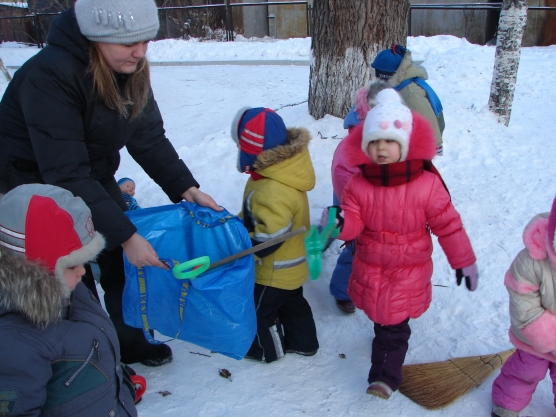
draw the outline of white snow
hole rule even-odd
[[[522,246],[521,235],[524,226],[535,213],[549,211],[556,191],[556,176],[553,164],[556,153],[556,97],[553,87],[556,83],[556,46],[523,48],[510,126],[499,124],[487,108],[496,48],[470,44],[466,40],[448,36],[408,38],[414,59],[422,61],[429,74],[429,82],[442,100],[446,122],[444,137],[444,156],[434,160],[449,188],[454,203],[462,217],[478,259],[480,285],[474,294],[455,284],[454,274],[435,240],[432,307],[420,318],[410,321],[412,332],[406,364],[494,353],[510,348],[507,332],[509,325],[507,292],[503,284],[504,273]],[[397,392],[387,401],[366,394],[373,325],[361,310],[347,317],[339,312],[327,288],[341,246],[338,241],[324,254],[322,277],[304,284],[305,295],[312,307],[321,346],[316,356],[307,358],[291,354],[272,364],[233,360],[183,341],[170,341],[175,361],[156,369],[135,365],[136,371],[147,378],[148,389],[137,409],[141,416],[171,417],[192,416],[396,416],[490,416],[491,385],[497,370],[481,385],[444,410],[428,411]],[[305,126],[314,136],[310,148],[318,184],[309,194],[312,222],[317,223],[323,208],[332,203],[330,164],[335,148],[346,133],[339,118],[329,116],[314,121],[307,109],[309,66],[256,66],[257,59],[310,60],[310,39],[275,41],[266,40],[232,43],[192,42],[169,40],[150,43],[148,57],[153,61],[255,61],[251,66],[152,66],[153,91],[163,114],[168,137],[201,184],[201,188],[231,212],[239,212],[246,175],[236,172],[237,149],[230,136],[230,124],[237,110],[245,105],[276,108],[289,126]],[[123,150],[119,175],[136,179],[138,201],[144,207],[170,203],[167,197]],[[520,415],[555,416],[550,378],[541,381],[531,403]],[[0,56],[8,67],[20,65],[38,49],[1,43]],[[231,371],[232,382],[219,376],[221,367]],[[0,94],[8,84],[0,75]],[[161,391],[169,391],[172,395],[162,396]]]

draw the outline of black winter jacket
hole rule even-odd
[[[111,250],[131,237],[136,229],[123,213],[127,208],[114,177],[120,162],[119,150],[126,146],[130,155],[175,203],[181,201],[181,194],[189,188],[198,184],[165,135],[161,114],[152,93],[142,116],[131,121],[120,117],[95,96],[91,76],[86,72],[89,61],[88,40],[81,35],[73,8],[65,11],[51,24],[47,39],[47,46],[24,64],[15,74],[0,103],[0,155],[4,160],[7,171],[9,189],[24,183],[40,182],[59,186],[82,198],[90,208],[95,226],[107,240],[106,249]],[[126,75],[117,74],[120,82],[125,83]]]
[[[116,332],[110,319],[98,302],[83,283],[79,283],[68,301],[66,288],[62,282],[44,268],[32,264],[21,257],[3,255],[0,249],[0,415],[56,417],[73,416],[87,417],[112,416],[137,416],[134,401],[134,387],[124,379],[120,362],[120,348]]]

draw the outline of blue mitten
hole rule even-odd
[[[472,265],[456,270],[456,275],[457,285],[459,286],[465,277],[465,282],[467,289],[471,291],[475,291],[478,285],[478,280],[479,276],[477,267],[475,262]]]

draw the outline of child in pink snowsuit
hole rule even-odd
[[[525,247],[516,257],[505,275],[504,282],[509,294],[511,326],[509,333],[510,340],[517,349],[506,361],[492,386],[493,417],[517,417],[519,412],[529,404],[537,385],[545,377],[548,370],[553,383],[553,391],[556,397],[556,235],[556,198],[549,213],[539,214],[530,221],[523,232],[523,240]]]
[[[375,107],[370,110],[361,129],[357,129],[345,139],[345,157],[349,165],[359,167],[359,172],[350,178],[344,190],[341,205],[344,217],[339,239],[347,241],[354,240],[356,245],[352,274],[349,281],[348,294],[357,308],[362,309],[374,323],[375,337],[373,341],[367,393],[387,399],[401,384],[402,369],[411,332],[408,321],[422,315],[429,307],[432,296],[432,246],[431,231],[437,236],[452,268],[456,270],[458,285],[465,276],[467,289],[476,290],[478,277],[475,256],[459,215],[439,174],[430,161],[436,154],[434,135],[428,121],[402,104],[399,94],[390,88],[377,93]]]

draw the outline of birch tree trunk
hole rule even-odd
[[[521,44],[527,19],[527,0],[504,0],[500,16],[497,37],[497,42],[495,60],[489,103],[489,108],[493,113],[497,115],[499,121],[508,126],[510,119],[520,58]]]
[[[309,111],[312,116],[318,119],[328,114],[343,118],[351,106],[355,92],[372,78],[370,64],[381,50],[388,48],[395,43],[406,45],[410,3],[406,0],[315,0],[313,11],[312,57],[310,69]]]
[[[13,79],[12,78],[8,71],[4,65],[4,64],[1,58],[0,59],[0,73],[1,71],[4,75],[7,81],[9,82]]]

